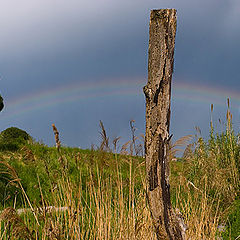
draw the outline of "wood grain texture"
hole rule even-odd
[[[159,10],[152,10],[150,15],[149,36],[148,67],[148,83],[143,89],[146,99],[146,134],[145,143],[146,167],[148,187],[147,191],[148,201],[154,225],[158,239],[184,239],[180,226],[171,205],[170,196],[169,173],[169,160],[168,156],[170,136],[169,137],[170,117],[171,89],[171,84],[173,69],[176,26],[176,9],[161,9]]]

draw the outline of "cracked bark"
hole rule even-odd
[[[152,10],[150,15],[149,38],[148,67],[148,83],[143,89],[146,99],[146,133],[145,146],[147,181],[148,185],[147,194],[152,218],[158,240],[163,240],[184,239],[184,235],[179,222],[172,208],[170,198],[169,169],[169,160],[168,156],[170,136],[169,138],[170,114],[171,84],[172,74],[173,70],[175,38],[176,30],[176,9],[162,9],[160,10]]]

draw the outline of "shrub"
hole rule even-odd
[[[228,217],[227,228],[226,232],[223,233],[223,237],[226,237],[223,239],[238,239],[240,235],[240,199],[236,200],[235,201],[232,205],[230,213]]]
[[[1,132],[0,137],[0,150],[3,151],[14,151],[18,150],[20,146],[26,143],[27,143],[28,140],[31,140],[31,138],[29,134],[25,131],[15,127],[11,127]]]

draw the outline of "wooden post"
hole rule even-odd
[[[147,191],[148,201],[154,225],[158,240],[184,239],[183,232],[180,226],[179,219],[172,209],[170,198],[169,171],[169,156],[168,156],[170,136],[169,137],[170,114],[171,83],[174,59],[174,52],[176,28],[176,9],[162,9],[160,10],[152,10],[150,15],[149,38],[148,65],[148,83],[143,89],[146,99],[146,133],[145,144],[147,183],[148,183]]]

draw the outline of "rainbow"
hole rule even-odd
[[[143,85],[139,87],[139,82],[135,80],[136,81],[129,80],[115,79],[115,81],[105,80],[105,81],[82,83],[75,83],[57,87],[38,92],[31,93],[12,99],[4,98],[5,107],[3,112],[1,114],[1,119],[11,118],[30,113],[38,110],[51,108],[61,104],[77,102],[81,103],[83,101],[90,99],[94,100],[94,99],[114,97],[122,97],[139,95],[141,93]]]
[[[68,103],[77,103],[81,104],[81,102],[91,99],[110,98],[112,102],[115,97],[121,98],[130,97],[143,97],[142,87],[145,85],[146,81],[142,78],[136,79],[123,79],[103,80],[98,82],[76,83],[68,84],[64,86],[59,86],[38,92],[29,93],[18,97],[14,99],[9,99],[5,98],[5,108],[1,114],[1,119],[7,119],[34,112],[43,109],[52,108],[58,105]],[[179,101],[202,103],[210,105],[211,104],[222,106],[226,105],[226,98],[230,98],[232,103],[231,107],[239,109],[240,103],[240,94],[236,91],[219,87],[217,88],[202,85],[198,85],[186,83],[180,81],[174,80],[172,90],[172,95],[173,103]]]
[[[194,84],[190,84],[185,82],[175,82],[177,83],[173,83],[173,96],[174,98],[174,95],[177,100],[182,100],[196,102],[203,103],[212,104],[225,107],[226,105],[227,107],[227,98],[229,98],[231,102],[231,107],[234,108],[239,108],[240,104],[240,93],[232,89],[228,89],[224,87],[212,87],[205,85],[198,84],[198,85]]]

